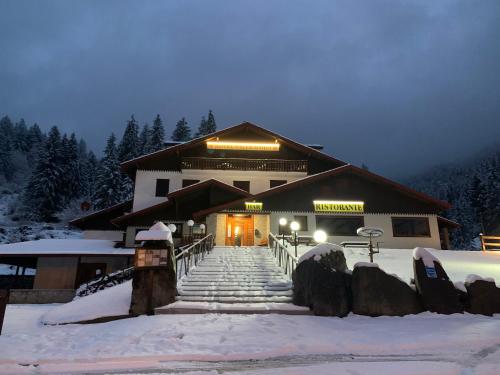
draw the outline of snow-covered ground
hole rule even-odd
[[[4,330],[0,338],[0,373],[69,373],[73,371],[102,373],[120,371],[129,373],[135,369],[139,373],[156,369],[158,373],[177,373],[215,374],[219,373],[278,374],[371,374],[376,373],[405,375],[428,374],[452,375],[477,374],[499,375],[500,371],[500,316],[490,317],[460,314],[448,316],[426,313],[413,316],[372,318],[351,315],[344,319],[327,317],[268,315],[174,315],[144,316],[101,324],[49,326],[40,325],[40,317],[55,306],[51,305],[8,305]]]
[[[500,283],[500,251],[449,251],[443,250],[427,249],[440,261],[451,280],[458,282],[464,282],[469,274],[474,274],[485,278],[488,277],[494,278],[498,286]],[[397,275],[408,283],[413,276],[413,265],[412,261],[413,253],[413,249],[380,249],[380,253],[374,255],[374,262],[378,264],[385,272]],[[368,250],[361,248],[346,248],[344,251],[348,267],[352,270],[356,262],[369,262]],[[312,248],[307,246],[298,246],[298,255],[300,256]],[[293,254],[294,248],[289,246],[290,250]]]

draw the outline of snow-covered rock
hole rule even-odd
[[[490,277],[486,277],[484,278],[478,275],[474,274],[470,274],[466,277],[465,284],[471,284],[475,282],[476,281],[480,280],[490,282],[496,283],[494,279]]]
[[[132,290],[132,280],[122,284],[103,290],[91,295],[77,299],[65,304],[59,305],[50,310],[43,315],[41,319],[42,323],[50,325],[62,324],[93,320],[98,318],[124,315],[128,315],[130,306]]]
[[[172,233],[171,229],[161,222],[157,222],[148,230],[141,231],[137,234],[135,239],[138,241],[164,241],[173,242]]]
[[[416,247],[413,252],[413,258],[416,260],[422,259],[423,262],[426,267],[434,267],[434,262],[439,263],[440,263],[439,259],[434,256],[434,255],[430,253],[428,249],[420,247]]]
[[[379,268],[379,265],[377,263],[363,262],[358,262],[354,264],[354,268],[360,267],[364,267]]]
[[[298,262],[299,264],[307,259],[314,258],[315,261],[320,261],[321,257],[332,252],[338,251],[343,253],[343,249],[340,245],[329,243],[322,243],[312,248],[299,257]]]

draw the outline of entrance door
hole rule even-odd
[[[225,244],[228,246],[254,246],[254,228],[253,217],[250,215],[228,215],[226,222],[226,239]]]

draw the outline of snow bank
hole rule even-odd
[[[416,260],[422,259],[423,262],[426,267],[429,267],[434,268],[434,262],[441,264],[440,263],[440,262],[438,258],[437,258],[428,251],[428,249],[420,247],[416,247],[413,252],[413,258]],[[435,251],[437,250],[433,249],[431,249]]]
[[[377,263],[363,262],[358,262],[354,264],[354,268],[360,267],[364,267],[379,268],[379,265]]]
[[[83,321],[91,320],[103,317],[126,315],[129,311],[131,301],[132,285],[132,280],[122,284],[109,288],[88,296],[77,299],[65,304],[59,305],[50,310],[43,315],[41,319],[42,323],[52,325],[56,324],[73,323]]]
[[[343,252],[343,248],[338,245],[330,243],[322,243],[312,248],[299,257],[298,262],[299,264],[307,259],[314,258],[315,261],[320,261],[321,257],[331,252],[338,251]]]
[[[493,278],[489,277],[484,278],[478,275],[474,274],[470,274],[466,277],[465,284],[471,284],[475,282],[476,281],[482,281],[493,282],[494,284],[495,280]]]

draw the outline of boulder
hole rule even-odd
[[[358,263],[354,267],[352,275],[352,290],[353,302],[352,309],[355,314],[374,316],[388,315],[389,316],[400,316],[419,313],[423,311],[423,307],[417,294],[408,284],[396,277],[386,273],[373,263],[363,264]]]
[[[331,244],[321,244],[302,256],[299,260],[299,264],[293,274],[293,279],[294,289],[293,300],[294,304],[311,308],[315,315],[328,316],[336,316],[341,317],[345,316],[350,312],[352,300],[351,291],[351,276],[348,272],[345,257],[342,250],[339,246]]]
[[[483,279],[476,277],[471,278],[470,276],[475,276],[471,274],[465,284],[469,297],[469,305],[466,310],[471,313],[491,316],[496,313],[500,313],[500,288],[496,287],[494,280],[487,279]]]
[[[459,292],[452,283],[438,259],[431,254],[430,252],[423,248],[415,248],[413,256],[414,279],[417,290],[421,298],[424,308],[429,311],[444,314],[462,313],[464,308],[460,300],[460,296]]]

